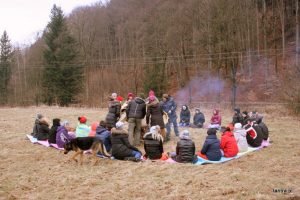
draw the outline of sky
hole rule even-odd
[[[99,0],[0,0],[0,35],[2,35],[5,29],[13,45],[27,45],[33,43],[38,33],[41,33],[48,23],[50,19],[50,12],[54,4],[61,7],[65,15],[70,14],[73,9],[80,6],[89,5],[99,2]]]

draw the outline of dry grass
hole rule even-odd
[[[98,166],[92,166],[88,160],[89,156],[85,157],[83,167],[73,163],[64,163],[70,156],[54,149],[32,144],[25,139],[25,134],[31,131],[34,119],[36,113],[43,113],[51,119],[57,117],[70,120],[74,125],[78,116],[83,114],[94,121],[102,119],[106,111],[104,110],[78,108],[34,107],[30,108],[6,108],[0,109],[0,144],[1,148],[0,157],[0,199],[300,199],[300,157],[299,120],[288,116],[279,117],[277,112],[265,112],[265,119],[271,131],[270,135],[273,142],[273,146],[223,164],[196,166],[189,164],[172,164],[148,161],[141,163],[103,159]],[[197,146],[197,151],[201,148],[206,134],[204,129],[190,129]],[[174,137],[164,148],[168,151],[174,151],[176,142]],[[274,188],[292,189],[292,193],[287,194],[273,193]],[[228,112],[223,116],[223,124],[229,122],[232,113]],[[210,116],[210,110],[205,110],[206,117]]]

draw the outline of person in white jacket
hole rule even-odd
[[[240,152],[244,152],[248,150],[248,145],[246,137],[247,132],[246,131],[243,127],[242,129],[242,124],[240,123],[236,123],[234,126],[234,136],[237,142],[238,147],[239,151]]]

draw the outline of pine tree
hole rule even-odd
[[[7,103],[8,90],[8,86],[11,75],[12,59],[13,53],[12,46],[9,39],[6,31],[4,31],[2,36],[0,40],[0,50],[1,48],[0,57],[0,104],[4,104]]]
[[[51,11],[51,20],[47,27],[44,37],[47,48],[44,52],[44,57],[46,64],[44,71],[43,77],[44,99],[47,104],[50,105],[54,103],[58,103],[59,105],[66,106],[74,101],[76,96],[82,87],[83,71],[82,66],[76,64],[76,60],[78,56],[76,41],[73,39],[68,31],[63,12],[60,8],[54,5]]]

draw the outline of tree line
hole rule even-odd
[[[14,50],[10,93],[6,97],[16,104],[38,104],[42,103],[66,105],[77,103],[89,105],[105,104],[107,95],[113,91],[125,95],[128,91],[136,93],[145,93],[153,88],[159,96],[166,91],[175,94],[178,89],[186,87],[194,77],[204,79],[217,78],[226,82],[227,87],[218,94],[208,95],[207,100],[219,101],[223,100],[230,101],[234,104],[238,100],[245,100],[268,101],[291,99],[294,103],[300,95],[298,84],[291,84],[285,77],[291,78],[293,83],[299,80],[298,50],[299,44],[299,27],[298,0],[285,1],[281,0],[178,0],[111,0],[105,4],[99,3],[89,6],[76,8],[69,16],[64,16],[62,11],[59,7],[53,6],[50,22],[43,32],[31,46]],[[55,22],[54,15],[55,9],[63,25],[61,28],[55,28],[59,23]],[[288,86],[293,88],[294,94],[288,94],[284,88]]]

